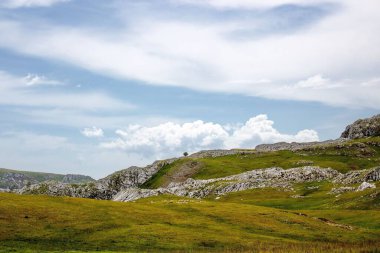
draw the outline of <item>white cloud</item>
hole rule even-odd
[[[2,0],[1,4],[0,2],[0,7],[10,8],[14,8],[33,7],[46,7],[50,6],[54,4],[71,1],[69,0]]]
[[[134,106],[124,101],[119,100],[100,92],[93,91],[81,92],[76,89],[73,91],[68,90],[66,91],[49,90],[44,92],[32,90],[32,86],[37,85],[54,85],[60,83],[59,81],[47,79],[46,77],[33,75],[28,75],[25,77],[16,76],[2,71],[0,71],[0,90],[2,93],[2,98],[0,101],[0,105],[24,106],[37,107],[42,107],[66,109],[71,109],[91,111],[102,110],[127,110],[135,107]]]
[[[302,5],[319,3],[325,1],[321,0],[306,0],[308,1],[302,0],[264,0],[266,1],[260,0],[172,0],[172,2],[179,3],[189,4],[194,5],[206,5],[211,6],[217,8],[268,8],[277,6],[281,5],[292,4],[302,4]]]
[[[84,128],[81,132],[84,136],[89,137],[103,137],[104,135],[104,131],[100,128],[98,128],[94,126],[91,128]]]
[[[32,74],[29,73],[29,74],[24,77],[25,82],[27,86],[47,85],[59,85],[63,84],[61,81],[53,80],[46,77],[42,75]]]
[[[177,124],[170,122],[150,127],[145,127],[138,125],[131,125],[123,130],[117,130],[116,133],[119,137],[112,141],[100,143],[100,146],[108,149],[119,149],[127,151],[129,153],[138,153],[143,154],[149,157],[153,156],[157,158],[161,158],[179,155],[184,151],[193,152],[206,149],[224,148],[252,148],[261,143],[271,143],[283,141],[291,142],[295,141],[299,142],[318,141],[318,135],[316,131],[312,130],[303,130],[294,135],[286,134],[281,133],[273,127],[274,122],[268,119],[267,115],[259,115],[250,119],[244,124],[239,127],[232,128],[209,122],[197,121],[181,124]]]
[[[107,31],[77,27],[45,25],[32,25],[21,21],[12,21],[0,19],[0,33],[8,35],[0,37],[0,47],[11,49],[20,53],[60,60],[99,73],[118,78],[141,80],[151,85],[162,85],[179,86],[197,90],[233,93],[276,99],[286,99],[306,101],[314,101],[336,106],[353,107],[380,108],[380,100],[373,94],[379,94],[379,85],[367,85],[365,89],[360,85],[379,78],[380,42],[380,15],[378,15],[378,0],[332,0],[341,7],[311,25],[285,33],[277,33],[245,39],[234,38],[231,34],[246,26],[254,31],[259,28],[262,21],[230,20],[229,19],[210,22],[200,20],[192,21],[185,19],[165,19],[151,11],[134,16],[127,26],[128,30],[123,28]],[[246,1],[219,0],[208,0],[208,5],[226,8],[249,8],[261,5],[267,8],[276,6],[286,3],[303,4],[307,1],[296,0]],[[201,1],[190,1],[197,4]]]

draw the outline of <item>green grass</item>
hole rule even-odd
[[[231,193],[220,197],[219,201],[226,202],[239,203],[291,210],[380,210],[380,193],[378,189],[369,189],[362,192],[348,192],[340,194],[330,194],[331,189],[334,187],[339,187],[339,185],[334,185],[329,182],[313,182],[309,183],[296,184],[293,191],[283,191],[282,189],[268,188],[254,189],[238,192]],[[209,199],[214,199],[216,196],[210,196]],[[380,183],[377,183],[377,188],[380,188]],[[376,197],[374,195],[378,193]]]
[[[309,165],[313,165],[323,167],[329,167],[345,173],[351,170],[367,169],[380,165],[380,137],[374,137],[346,142],[344,144],[313,148],[296,151],[281,151],[261,153],[250,153],[224,156],[212,158],[184,158],[162,168],[151,180],[143,185],[147,188],[157,188],[169,182],[170,176],[186,162],[195,161],[202,165],[198,171],[191,177],[195,179],[207,179],[228,176],[252,170],[273,167],[281,167],[285,169],[303,166],[303,162]],[[358,146],[358,144],[363,145],[365,146]]]
[[[174,173],[185,163],[191,159],[185,158],[176,161],[172,163],[164,165],[163,167],[146,182],[142,185],[142,188],[158,188],[162,186],[167,184],[170,180],[170,176]]]
[[[230,201],[197,200],[168,196],[163,196],[145,199],[132,203],[127,203],[71,198],[7,194],[1,193],[0,198],[0,252],[57,252],[68,251],[85,252],[92,251],[115,252],[158,252],[162,251],[185,252],[211,251],[216,252],[358,252],[365,250],[374,250],[380,248],[380,211],[346,210],[342,211],[326,210],[308,210],[307,215],[299,215],[300,211],[280,209]],[[330,225],[318,218],[325,218],[335,222],[353,226],[352,230]]]

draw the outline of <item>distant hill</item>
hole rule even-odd
[[[12,190],[16,189],[20,189],[27,185],[37,184],[44,182],[53,181],[65,183],[86,183],[91,182],[96,180],[88,176],[71,174],[64,175],[62,174],[58,174],[38,172],[22,171],[6,169],[0,168],[0,189]]]

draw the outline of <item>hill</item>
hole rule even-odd
[[[70,174],[64,175],[60,174],[46,173],[38,172],[22,171],[6,169],[0,168],[0,189],[11,190],[20,189],[27,185],[40,183],[50,181],[60,182],[65,183],[85,183],[90,182],[95,180],[88,176]]]

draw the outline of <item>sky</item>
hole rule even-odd
[[[149,0],[1,0],[0,6],[0,167],[43,172],[83,174],[98,178],[133,165],[145,166],[155,160],[181,156],[185,151],[191,153],[206,149],[254,148],[258,144],[285,141],[314,141],[338,138],[346,125],[359,118],[364,118],[380,113],[380,29],[379,0]]]

